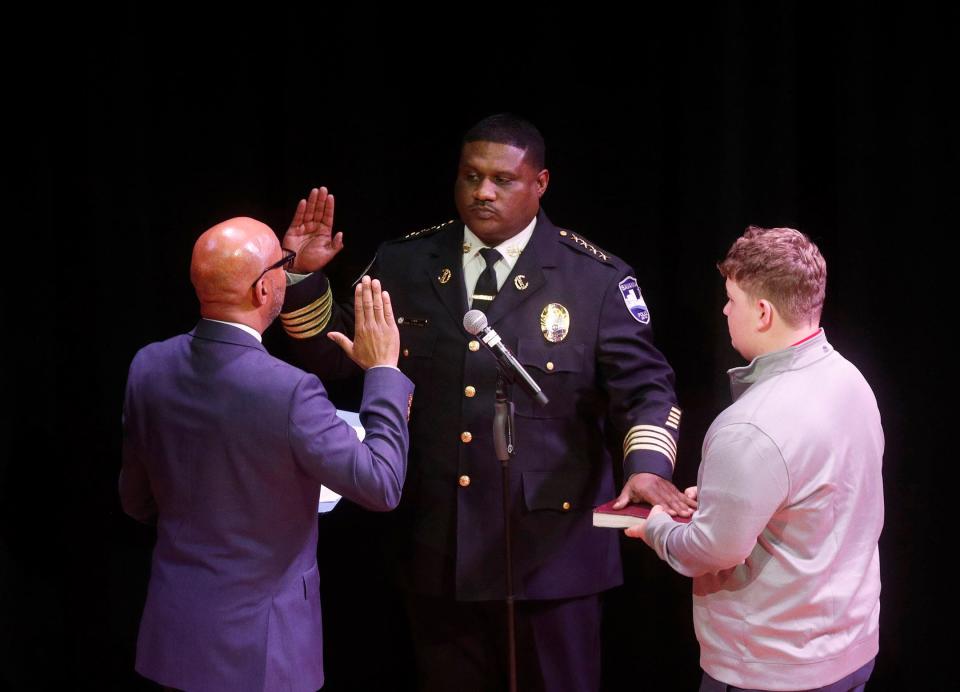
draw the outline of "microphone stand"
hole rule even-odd
[[[509,692],[517,692],[515,625],[515,606],[514,601],[511,539],[509,461],[515,452],[514,405],[511,396],[510,381],[498,365],[493,424],[493,440],[495,452],[502,467],[504,537],[506,586],[508,664]]]

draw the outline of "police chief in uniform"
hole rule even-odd
[[[370,271],[390,293],[401,336],[400,368],[417,385],[410,418],[409,470],[398,519],[403,525],[402,570],[421,689],[450,691],[503,689],[506,681],[505,572],[501,469],[491,441],[497,361],[462,325],[465,312],[478,308],[550,399],[543,407],[515,386],[517,452],[510,463],[513,587],[516,598],[519,689],[582,692],[600,688],[600,593],[623,582],[617,532],[592,527],[592,508],[617,496],[605,426],[611,422],[622,442],[625,485],[618,501],[643,500],[686,516],[694,505],[671,484],[680,419],[670,366],[653,344],[649,314],[631,267],[577,233],[554,225],[539,206],[549,181],[542,136],[530,122],[503,113],[480,121],[464,136],[454,193],[460,219],[381,244]],[[353,366],[336,344],[352,332],[353,309],[335,303],[327,278],[319,271],[342,247],[342,233],[332,233],[333,197],[322,187],[300,203],[283,245],[297,251],[296,273],[309,273],[289,287],[281,319],[301,364],[325,378],[346,375]]]

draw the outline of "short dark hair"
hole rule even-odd
[[[545,167],[545,145],[543,137],[537,128],[531,123],[525,119],[510,113],[499,113],[484,118],[471,127],[463,137],[462,144],[481,141],[492,142],[516,147],[524,150],[526,159],[531,165],[539,171]]]
[[[749,295],[770,300],[781,312],[786,322],[795,327],[819,320],[824,303],[827,272],[826,263],[818,248],[808,236],[794,229],[749,226],[743,235],[735,241],[718,267],[722,276],[735,282]]]

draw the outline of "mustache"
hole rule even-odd
[[[468,208],[472,210],[486,210],[498,213],[498,211],[496,207],[489,203],[480,201],[481,202],[475,202],[470,204]]]

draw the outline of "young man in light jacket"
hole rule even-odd
[[[705,437],[697,486],[686,491],[700,503],[689,525],[678,523],[656,506],[646,522],[626,532],[645,541],[678,572],[694,578],[694,624],[701,648],[702,690],[860,690],[870,675],[877,652],[880,584],[878,541],[884,519],[881,468],[884,440],[875,396],[857,368],[832,348],[819,324],[826,284],[826,263],[810,239],[794,229],[750,227],[733,245],[719,268],[726,281],[727,302],[724,309],[733,346],[750,364],[729,371],[733,403],[715,419]]]

